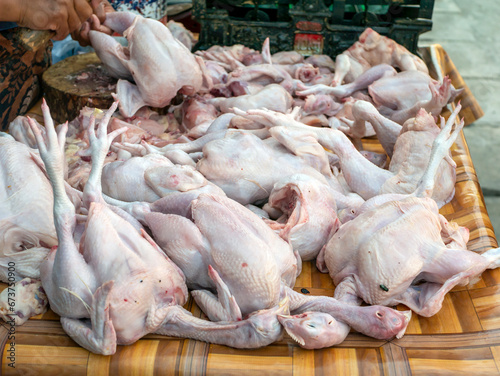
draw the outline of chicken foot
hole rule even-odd
[[[53,261],[41,265],[42,283],[49,297],[57,295],[58,299],[51,301],[51,308],[61,316],[76,315],[88,315],[78,296],[84,300],[91,299],[91,295],[86,287],[94,290],[98,287],[93,283],[95,279],[92,271],[85,261],[74,243],[73,234],[76,224],[75,208],[66,194],[63,177],[64,171],[64,145],[67,125],[62,126],[57,135],[46,101],[42,101],[42,108],[47,136],[45,140],[38,126],[32,119],[28,118],[30,126],[35,136],[40,154],[44,162],[53,189],[54,203],[54,221],[59,244],[57,248],[49,253],[48,259]],[[50,276],[50,279],[43,279],[44,275]],[[53,274],[53,270],[61,271]]]

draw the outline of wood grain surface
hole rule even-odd
[[[433,317],[423,318],[414,314],[405,336],[398,340],[387,341],[375,340],[354,332],[350,333],[345,342],[335,347],[318,350],[305,350],[296,345],[292,339],[286,336],[280,341],[263,349],[239,350],[192,340],[149,335],[130,346],[119,346],[114,356],[95,355],[80,347],[64,333],[56,315],[51,311],[31,319],[24,325],[16,328],[16,369],[8,367],[9,346],[7,339],[9,326],[4,323],[0,327],[0,344],[3,354],[0,365],[1,375],[90,375],[236,375],[240,376],[259,375],[316,375],[496,375],[500,372],[500,270],[485,271],[479,280],[472,285],[454,288],[446,297],[441,311]],[[440,211],[449,219],[469,228],[471,236],[468,246],[471,251],[482,252],[498,246],[463,133],[452,150],[453,159],[457,162],[456,197]],[[449,75],[455,87],[465,87],[462,114],[469,124],[482,115],[482,111],[443,49],[438,44],[421,51],[435,77]],[[307,288],[311,294],[333,295],[334,287],[328,275],[320,273],[312,262],[306,262],[295,289]],[[185,305],[196,317],[203,317],[199,308],[190,301]],[[376,140],[370,139],[365,143],[368,148],[381,150]],[[445,116],[449,115],[450,108],[444,111]]]
[[[95,53],[89,53],[72,56],[57,63],[48,69],[42,76],[42,82],[44,91],[44,95],[51,110],[51,113],[55,121],[62,123],[69,119],[71,120],[78,116],[83,107],[109,108],[113,102],[113,98],[111,94],[116,91],[116,87],[117,79],[111,77],[101,61]]]

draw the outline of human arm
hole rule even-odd
[[[2,10],[2,12],[0,12],[0,22],[16,22],[19,20],[19,16],[20,10],[18,4],[16,0],[0,0],[0,7]]]
[[[2,11],[0,14],[0,21],[16,22],[20,26],[22,26],[37,30],[52,30],[56,32],[54,39],[59,40],[63,39],[71,32],[79,28],[83,22],[89,18],[93,12],[91,5],[85,0],[0,0],[0,7]]]

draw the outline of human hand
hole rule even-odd
[[[110,35],[112,34],[112,30],[102,24],[106,18],[106,14],[110,12],[114,12],[113,8],[108,1],[104,0],[91,0],[90,4],[91,4],[94,14],[85,22],[81,26],[81,27],[72,33],[72,38],[78,41],[82,46],[86,46],[90,44],[89,35],[89,30],[94,30],[102,32]]]
[[[27,27],[36,30],[52,30],[56,32],[54,40],[62,40],[71,32],[80,28],[82,24],[93,14],[93,9],[87,0],[17,0],[18,17],[15,21],[21,26]]]

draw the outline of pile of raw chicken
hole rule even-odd
[[[6,292],[0,296],[2,317],[21,323],[49,307],[60,316],[65,332],[84,348],[98,354],[114,354],[117,345],[131,344],[149,333],[184,337],[241,348],[263,347],[281,338],[285,330],[301,347],[313,349],[342,343],[351,328],[374,338],[385,339],[403,336],[412,312],[428,317],[440,311],[445,293],[500,264],[499,248],[479,254],[467,250],[468,229],[447,221],[438,210],[454,197],[456,165],[448,152],[464,124],[457,120],[460,103],[447,121],[438,117],[442,109],[460,94],[446,77],[441,83],[431,78],[423,61],[393,41],[368,28],[353,46],[333,60],[327,56],[304,57],[292,51],[270,54],[268,40],[259,52],[240,45],[212,48],[192,54],[179,40],[192,43],[184,30],[172,28],[178,38],[161,23],[126,13],[109,14],[106,25],[129,39],[127,48],[99,31],[90,31],[92,43],[111,75],[119,78],[115,104],[107,111],[85,108],[77,119],[55,127],[46,104],[42,105],[45,128],[30,118],[18,117],[0,139],[1,184],[0,189],[0,279],[6,283],[13,264],[17,281],[15,313],[10,312]],[[292,290],[303,261],[315,260],[319,271],[329,273],[336,286],[334,297],[306,295]],[[362,150],[361,138],[376,135],[386,153],[382,155]],[[197,318],[183,308],[190,294],[209,319]],[[389,308],[401,303],[411,310],[404,312]],[[152,110],[170,105],[166,116]]]

